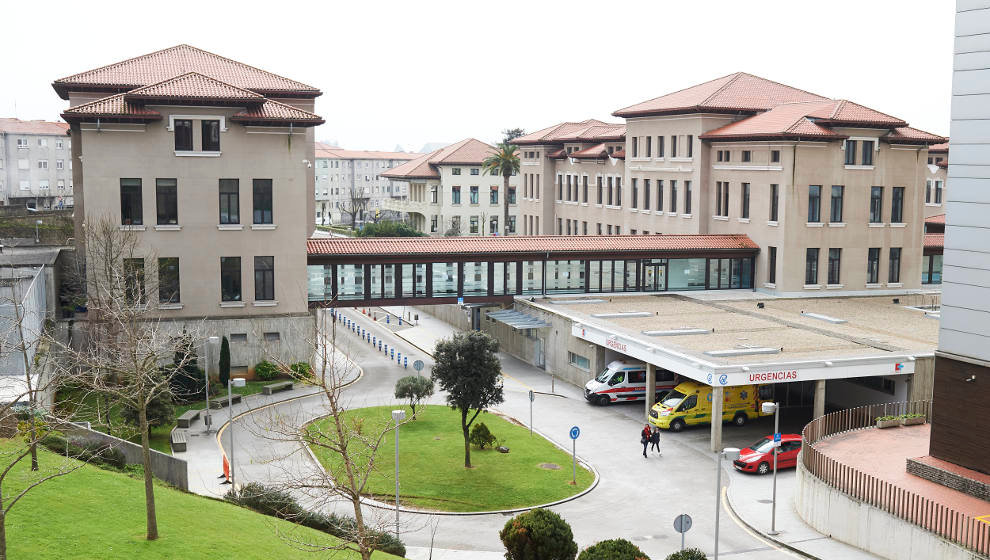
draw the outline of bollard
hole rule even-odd
[[[372,338],[372,345],[376,345],[377,343],[377,338],[378,337],[374,336]]]
[[[384,347],[384,352],[386,355],[387,356],[389,352],[388,344],[385,344]]]
[[[386,314],[385,316],[387,325],[388,324],[390,324],[390,315]]]
[[[399,316],[398,321],[399,326],[402,326],[403,322],[402,324],[402,317],[400,317]]]
[[[407,357],[403,359],[403,365],[405,369],[408,369],[408,357]]]
[[[378,350],[381,350],[382,348],[382,341],[378,341]]]
[[[394,346],[391,350],[391,352],[390,357],[394,359],[395,355],[395,351]]]

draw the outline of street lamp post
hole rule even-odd
[[[395,528],[396,538],[399,538],[399,428],[400,424],[406,417],[405,411],[401,409],[391,411],[391,416],[395,423],[395,517]]]
[[[739,457],[739,449],[730,447],[716,453],[716,467],[715,526],[714,554],[713,558],[717,560],[718,556],[719,534],[719,518],[721,502],[720,503],[721,493],[721,482],[722,458],[724,457],[732,461]]]
[[[36,236],[35,243],[38,244],[40,243],[39,227],[43,222],[43,221],[39,219],[37,220],[36,221]]]
[[[234,456],[234,431],[232,405],[232,387],[243,387],[247,384],[244,378],[228,378],[228,404],[229,418],[228,425],[230,448],[229,466],[231,487],[236,496],[237,493],[235,479]]]
[[[204,433],[209,434],[212,423],[212,419],[210,414],[209,391],[209,378],[212,350],[215,346],[219,344],[220,339],[216,336],[209,337],[206,349],[207,359],[206,367],[204,368],[205,386],[204,390],[205,406],[206,404],[204,421],[205,425],[205,429]]]
[[[779,403],[774,403],[766,402],[762,404],[762,412],[765,414],[773,413],[774,417],[774,438],[772,451],[773,461],[772,507],[771,529],[768,535],[779,535],[775,528],[776,499],[777,491],[777,465],[780,441],[776,440],[779,432]]]

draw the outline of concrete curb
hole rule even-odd
[[[742,525],[755,536],[775,545],[783,548],[804,558],[811,560],[825,560],[817,556],[812,555],[796,547],[771,536],[758,529],[743,519],[736,511],[732,505],[732,501],[728,496],[728,487],[726,487],[723,496],[723,502],[726,509],[737,523]]]

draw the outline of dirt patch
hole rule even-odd
[[[541,463],[540,465],[539,463],[539,468],[547,470],[560,470],[561,467],[559,465],[552,463]]]

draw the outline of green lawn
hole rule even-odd
[[[74,421],[81,422],[90,421],[94,429],[106,432],[106,424],[97,422],[97,402],[95,394],[76,391],[66,391],[59,394],[64,403],[69,403],[75,407]],[[151,448],[167,454],[171,454],[170,443],[170,434],[174,424],[167,426],[152,427],[150,440]],[[140,435],[135,433],[134,427],[124,425],[120,417],[117,407],[113,407],[110,416],[114,434],[119,437],[123,436],[130,441],[140,444]],[[245,387],[233,387],[233,392],[244,396],[261,393],[263,386],[277,381],[256,381],[246,381]],[[176,417],[191,409],[204,409],[206,404],[202,401],[175,406]],[[225,409],[215,410],[210,413],[215,416],[214,420],[215,424],[225,422],[227,417]],[[221,394],[226,397],[227,391]],[[218,397],[214,394],[211,399]]]
[[[531,438],[528,429],[492,414],[482,413],[474,423],[484,422],[511,452],[506,455],[491,449],[482,450],[472,447],[472,469],[464,469],[463,437],[460,426],[460,413],[444,406],[417,406],[417,420],[406,423],[400,429],[400,499],[403,504],[431,509],[462,512],[506,509],[543,504],[567,497],[587,488],[593,481],[593,474],[579,465],[576,486],[570,484],[572,473],[571,456],[535,433]],[[394,499],[394,432],[389,432],[379,449],[376,472],[369,483],[369,494],[387,501]],[[375,434],[390,418],[390,411],[399,406],[387,406],[352,410],[346,413],[349,419],[360,419],[363,434]],[[314,447],[313,451],[325,466],[331,466],[336,459],[324,450]],[[559,465],[558,471],[541,468],[543,462]],[[318,425],[330,422],[324,418]]]
[[[144,540],[145,520],[143,480],[86,465],[80,470],[36,487],[11,510],[6,525],[9,558],[21,558],[34,560],[75,558],[102,559],[135,558],[150,559],[237,558],[277,558],[284,560],[326,558],[330,553],[317,554],[297,550],[281,539],[280,535],[310,543],[340,542],[330,535],[259,514],[247,509],[157,485],[155,490],[160,539],[152,542]],[[22,461],[2,488],[6,497],[17,491],[30,480],[29,462]],[[53,468],[68,460],[39,448],[41,468]],[[0,440],[0,455],[12,450],[6,440]],[[340,553],[336,558],[359,559],[358,553]],[[395,559],[392,555],[376,554],[375,559]]]

